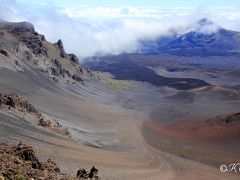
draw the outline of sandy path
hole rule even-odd
[[[160,151],[148,146],[140,134],[139,128],[140,127],[133,123],[124,124],[123,122],[120,124],[124,125],[124,136],[132,143],[132,148],[123,152],[115,152],[88,147],[70,142],[59,143],[65,146],[54,150],[54,157],[59,160],[65,170],[74,174],[79,166],[90,167],[93,165],[99,166],[103,179],[127,179],[137,180],[144,179],[152,180],[167,179],[210,179],[208,180],[217,179],[238,179],[239,177],[232,176],[220,173],[218,169],[207,165],[189,160],[166,153]],[[131,127],[128,132],[126,127]],[[70,149],[67,147],[73,147],[76,149]]]
[[[226,176],[222,174],[216,169],[207,165],[192,161],[159,151],[149,146],[144,140],[140,131],[142,121],[138,120],[134,120],[125,115],[114,118],[120,118],[124,117],[124,120],[117,124],[117,128],[120,138],[124,139],[123,144],[126,148],[124,152],[117,152],[88,147],[75,142],[67,138],[62,137],[49,133],[30,125],[24,124],[24,121],[19,123],[21,123],[26,132],[18,131],[19,126],[16,121],[10,122],[11,118],[7,119],[8,123],[4,125],[12,129],[17,128],[12,137],[12,142],[20,140],[32,145],[35,147],[38,154],[42,159],[51,158],[56,160],[64,171],[75,175],[76,170],[80,167],[90,168],[92,165],[96,165],[100,170],[103,179],[131,179],[133,180],[144,179],[152,180],[167,179],[238,179],[233,176]],[[1,128],[7,128],[2,126],[4,119],[9,116],[1,115]],[[25,127],[29,125],[29,129]],[[25,133],[29,135],[25,137]]]

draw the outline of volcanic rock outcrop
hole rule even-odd
[[[2,58],[4,63],[1,64],[3,67],[17,71],[27,71],[30,69],[38,69],[42,72],[48,74],[50,78],[57,82],[70,82],[74,84],[77,82],[81,82],[86,79],[93,78],[93,73],[90,72],[89,69],[83,67],[79,64],[79,60],[76,55],[71,53],[69,54],[66,53],[62,40],[58,40],[57,43],[53,44],[47,41],[44,35],[39,34],[31,23],[26,22],[14,23],[6,22],[2,21],[4,22],[0,22],[0,58]]]
[[[60,51],[60,55],[63,59],[64,58],[66,57],[66,53],[61,39],[59,39],[56,44],[57,44],[58,47]]]
[[[91,172],[89,172],[83,168],[80,168],[77,172],[77,178],[81,180],[85,180],[83,179],[88,180],[86,179],[100,180],[100,177],[98,175],[98,169],[93,166],[90,171]]]
[[[33,105],[26,100],[25,100],[21,97],[14,93],[6,94],[4,94],[0,93],[0,106],[4,105],[8,106],[9,109],[14,108],[20,111],[27,112],[35,114],[40,118],[42,115]]]
[[[52,131],[65,135],[69,135],[69,131],[67,128],[63,128],[61,124],[49,118],[47,118],[36,108],[30,103],[26,100],[14,93],[6,94],[4,94],[0,93],[0,109],[11,111],[13,113],[17,115],[19,115],[19,113],[29,114],[33,116],[32,118],[29,118],[26,120],[31,121],[31,120],[28,119],[36,119],[32,121],[34,122],[35,122],[40,126],[45,127]]]
[[[236,114],[232,114],[228,116],[227,116],[221,120],[223,121],[223,122],[227,124],[233,122],[240,122],[240,113],[234,113]]]
[[[61,173],[60,169],[59,168],[55,162],[50,159],[47,160],[47,162],[42,162],[37,158],[35,153],[32,147],[26,145],[21,143],[17,144],[19,145],[14,146],[10,146],[6,144],[0,144],[0,157],[1,161],[0,168],[0,176],[4,177],[6,179],[28,179],[32,178],[37,179],[53,179],[51,180],[60,179],[67,179],[65,175]]]

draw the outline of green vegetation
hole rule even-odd
[[[123,89],[126,88],[136,88],[137,84],[136,86],[136,83],[124,80],[117,80],[110,77],[110,75],[105,74],[107,73],[98,72],[97,74],[99,78],[107,83],[110,89],[111,88],[113,90],[114,90],[118,91]]]

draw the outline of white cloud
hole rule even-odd
[[[188,8],[152,8],[148,7],[148,8],[143,7],[139,7],[123,6],[115,8],[109,7],[95,7],[83,6],[81,7],[76,7],[78,8],[71,7],[67,7],[62,9],[61,11],[68,16],[72,18],[100,18],[98,17],[105,18],[110,18],[108,17],[115,18],[138,18],[142,17],[147,18],[158,18],[178,13],[185,14],[186,14],[195,10]]]
[[[216,22],[216,25],[207,27],[201,31],[208,32],[212,32],[220,25],[229,29],[240,30],[240,13],[237,9],[231,8],[199,9],[197,10],[189,8],[149,8],[124,6],[116,8],[102,7],[94,7],[84,6],[76,8],[57,8],[52,6],[40,5],[36,7],[27,7],[12,0],[12,5],[3,5],[8,3],[0,3],[0,17],[7,20],[14,21],[23,20],[32,22],[37,30],[38,31],[46,36],[51,42],[55,42],[60,38],[63,40],[66,51],[74,53],[81,57],[86,57],[98,54],[109,54],[107,53],[117,54],[125,52],[133,52],[139,48],[139,41],[145,39],[152,39],[169,34],[171,29],[175,29],[179,34],[197,28],[196,21],[202,18],[206,17]]]

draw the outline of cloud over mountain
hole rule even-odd
[[[5,0],[1,0],[0,9],[0,18],[9,21],[31,21],[35,26],[36,30],[45,35],[50,42],[55,42],[60,38],[63,40],[66,50],[74,53],[81,57],[86,57],[98,54],[117,54],[127,52],[133,52],[137,50],[140,45],[139,41],[149,39],[153,39],[162,36],[170,35],[174,30],[178,33],[183,33],[197,28],[197,21],[202,18],[208,17],[214,21],[214,25],[204,26],[208,29],[200,29],[208,33],[216,30],[219,25],[223,26],[229,29],[240,30],[240,14],[237,9],[231,8],[202,9],[182,8],[169,8],[147,7],[149,8],[125,6],[117,7],[92,7],[88,6],[72,7],[56,7],[55,5],[37,4],[26,4],[11,0],[11,3]]]

